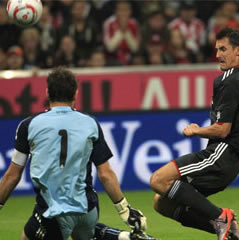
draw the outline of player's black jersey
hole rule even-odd
[[[239,68],[231,68],[223,73],[223,74],[217,77],[214,81],[213,94],[211,110],[210,117],[212,124],[216,122],[220,123],[227,122],[233,123],[230,134],[224,139],[210,139],[209,144],[220,141],[228,143],[233,149],[239,152]]]

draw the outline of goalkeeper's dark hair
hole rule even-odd
[[[74,96],[78,86],[77,80],[73,73],[65,68],[66,67],[56,67],[48,76],[47,81],[48,89],[49,101],[52,102],[71,102],[74,100]]]
[[[234,48],[238,46],[239,46],[239,30],[234,28],[230,28],[228,27],[221,30],[221,31],[217,33],[216,38],[216,40],[220,40],[224,38],[228,38],[230,43],[232,46]]]

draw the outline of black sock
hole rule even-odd
[[[167,196],[168,198],[173,200],[176,202],[180,205],[182,205],[191,207],[201,215],[204,215],[207,219],[212,220],[213,220],[219,217],[221,213],[221,209],[217,207],[213,204],[200,193],[193,188],[190,184],[182,182],[183,181],[177,180],[172,184]]]
[[[188,207],[182,206],[180,206],[176,208],[175,211],[173,218],[179,222],[184,226],[194,228],[205,231],[211,233],[215,233],[215,230],[211,223],[210,223],[208,218],[207,218],[202,215],[198,214],[194,209]]]
[[[95,229],[95,236],[96,240],[118,240],[118,237],[121,231],[121,230],[114,228],[112,228],[106,225],[101,223],[97,223]]]

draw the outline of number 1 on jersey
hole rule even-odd
[[[62,169],[65,165],[66,160],[67,156],[67,144],[68,140],[67,131],[65,129],[61,129],[61,131],[60,129],[58,133],[61,137],[61,145],[60,160],[60,166]]]

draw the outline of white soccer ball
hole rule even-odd
[[[37,23],[39,20],[42,14],[42,4],[41,0],[9,0],[7,4],[7,11],[9,18],[13,20],[14,23],[20,26],[25,27],[31,26]]]

